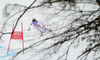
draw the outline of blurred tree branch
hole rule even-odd
[[[13,32],[14,32],[19,20],[25,13],[28,9],[31,9],[41,7],[45,7],[45,5],[50,4],[51,7],[53,4],[54,3],[61,3],[64,4],[62,3],[63,1],[65,4],[63,6],[61,10],[60,8],[59,11],[54,13],[52,16],[55,17],[55,16],[60,17],[59,15],[63,12],[65,12],[62,14],[67,14],[69,12],[74,12],[64,16],[63,15],[64,19],[63,21],[62,18],[60,22],[64,21],[62,22],[64,22],[60,28],[54,30],[52,31],[57,31],[63,29],[64,29],[64,31],[60,33],[53,36],[47,37],[46,37],[43,39],[38,39],[40,38],[34,39],[33,38],[33,42],[35,40],[37,40],[37,42],[35,42],[28,47],[27,47],[24,49],[25,51],[29,49],[33,50],[32,49],[42,45],[42,44],[46,45],[43,43],[48,43],[46,42],[50,41],[48,42],[52,44],[47,47],[42,47],[42,49],[40,48],[38,52],[38,50],[31,53],[33,53],[33,55],[37,54],[38,55],[44,53],[43,57],[42,58],[42,59],[46,59],[48,60],[47,58],[52,56],[53,54],[58,53],[59,53],[59,52],[61,48],[62,47],[66,47],[68,48],[67,49],[66,48],[64,53],[62,52],[63,54],[56,58],[59,60],[63,58],[62,57],[65,59],[67,59],[70,48],[75,42],[75,40],[76,42],[80,36],[83,36],[81,37],[85,39],[80,39],[79,38],[80,42],[82,40],[87,40],[89,41],[89,45],[91,45],[90,47],[87,46],[86,50],[79,56],[77,57],[79,58],[84,55],[85,55],[86,59],[88,55],[93,49],[94,49],[98,48],[100,45],[100,39],[98,43],[98,41],[99,37],[97,36],[100,36],[98,33],[99,33],[100,29],[99,30],[100,24],[100,15],[98,14],[100,10],[100,8],[96,9],[98,10],[90,11],[86,11],[73,8],[69,8],[67,7],[69,9],[66,9],[66,8],[67,4],[70,3],[69,4],[70,6],[68,7],[72,7],[74,6],[75,8],[75,5],[72,4],[76,4],[78,3],[74,0],[44,0],[40,3],[41,4],[36,6],[32,6],[35,2],[36,0],[31,4],[31,5],[23,10],[20,11],[16,13],[9,18],[7,19],[9,19],[15,15],[20,12],[23,12],[21,16],[19,17],[18,18],[15,26]],[[11,60],[14,60],[21,52],[22,54],[22,50],[20,51],[16,54],[17,55],[12,56]],[[95,34],[97,38],[96,37],[93,41],[94,47],[93,47],[90,42],[91,42],[92,39],[91,36],[94,37]],[[10,33],[3,33],[2,31],[0,32],[2,35],[0,36],[1,38],[3,34],[12,34]],[[68,21],[70,21],[67,17],[70,17],[71,20],[71,23],[67,24]],[[91,31],[94,31],[94,34],[93,35],[89,35]],[[66,42],[70,42],[71,43],[67,46],[66,43]],[[66,24],[64,27],[63,24],[66,23]],[[50,42],[53,41],[53,43]],[[68,3],[65,3],[66,2],[68,2]],[[62,4],[58,4],[60,5]],[[84,37],[85,34],[85,38]],[[78,41],[77,43],[79,43]],[[88,48],[90,49],[87,49]]]
[[[96,0],[96,1],[100,7],[100,0]]]
[[[1,40],[1,37],[5,34],[13,34],[17,25],[19,20],[25,13],[36,1],[37,0],[33,0],[35,1],[28,7],[27,6],[27,10],[26,8],[25,10],[20,16],[17,20],[12,33],[10,32],[11,33],[6,33],[0,32],[2,33],[0,37]],[[5,20],[7,21],[4,23],[5,25],[8,20]],[[4,24],[3,27],[5,26]],[[2,29],[3,31],[3,28]]]

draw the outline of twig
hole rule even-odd
[[[36,0],[28,7],[27,6],[27,10],[26,8],[25,10],[22,14],[17,20],[14,28],[12,33],[14,33],[14,32],[19,20],[26,12],[36,1]]]

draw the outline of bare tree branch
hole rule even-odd
[[[81,55],[77,57],[77,59],[81,57],[83,55],[87,53],[90,53],[94,48],[95,50],[95,48],[100,46],[100,44],[96,44],[94,47],[90,48],[82,53]]]
[[[96,0],[96,1],[100,7],[100,0]]]
[[[25,10],[22,14],[17,20],[14,28],[12,34],[13,34],[17,25],[19,20],[25,13],[36,1],[36,0],[28,7],[27,6],[27,10],[26,8]]]
[[[96,35],[96,30],[99,31],[100,23],[100,15],[98,14],[100,10],[100,8],[94,11],[86,11],[78,9],[78,10],[74,8],[71,7],[73,6],[68,6],[72,8],[65,9],[67,8],[66,7],[68,2],[69,1],[69,3],[73,2],[72,0],[70,1],[69,0],[67,2],[67,3],[64,4],[63,8],[59,9],[54,9],[59,11],[53,13],[52,16],[49,17],[61,17],[59,16],[62,12],[66,16],[62,15],[64,19],[61,19],[61,21],[56,21],[56,23],[60,23],[61,22],[62,24],[59,24],[62,26],[51,31],[58,31],[59,29],[59,33],[48,37],[46,37],[43,39],[40,38],[40,36],[35,39],[36,38],[31,39],[32,42],[32,40],[36,42],[33,43],[29,46],[24,49],[24,51],[27,51],[29,49],[33,50],[33,48],[35,48],[44,44],[49,41],[53,41],[53,42],[50,46],[46,47],[42,47],[42,49],[36,51],[33,53],[37,53],[32,55],[32,56],[34,55],[38,55],[44,53],[46,54],[43,55],[43,59],[45,59],[45,60],[50,57],[54,54],[56,54],[60,50],[64,43],[69,42],[70,42],[70,45],[67,47],[68,46],[63,46],[66,47],[68,48],[64,50],[67,50],[61,55],[59,55],[58,60],[62,59],[63,56],[65,58],[63,59],[68,59],[68,54],[71,46],[77,41],[81,41],[83,39],[79,39],[79,40],[77,39],[81,36],[84,37],[82,36],[86,35],[83,40],[88,40],[90,43],[91,38],[90,41],[89,38],[93,37],[95,34],[97,38],[96,38],[93,40],[94,42],[99,39],[100,34],[99,33],[97,34]],[[30,6],[25,9],[20,11],[16,13],[10,17],[9,16],[8,20],[12,17],[16,15],[17,13],[22,12],[23,12],[22,14],[17,20],[16,24],[12,33],[14,32],[18,23],[20,18],[27,12],[27,10],[34,8],[42,7],[43,5],[43,7],[47,5],[45,4],[50,4],[52,6],[53,3],[60,3],[63,1],[61,0],[56,0],[50,1],[52,0],[46,1],[40,2],[42,3],[36,6],[32,6],[35,2],[36,0],[30,5]],[[92,50],[97,49],[100,45],[97,41],[96,43],[92,43],[94,44],[94,46],[88,47],[85,48],[89,48],[89,49],[85,51],[79,56],[77,58],[78,60],[81,56],[82,58],[80,59],[84,58],[84,60],[85,60],[89,57],[88,56]],[[20,52],[21,54],[23,50],[20,50],[16,55],[12,56],[11,60],[14,60],[19,54],[20,56]],[[6,33],[1,31],[0,34],[1,34],[0,38],[5,34],[12,34],[9,32]],[[94,31],[95,33],[93,35],[89,35],[91,31]],[[70,21],[70,23],[66,23],[69,21]],[[73,13],[69,13],[70,12],[74,12]],[[66,15],[67,13],[69,14],[67,15]],[[91,1],[90,3],[92,4]],[[69,19],[67,18],[70,17]],[[66,2],[65,0],[64,2]],[[50,26],[49,24],[48,26]],[[32,58],[31,56],[30,58]],[[63,20],[63,23],[62,22]],[[36,40],[38,41],[35,41]]]

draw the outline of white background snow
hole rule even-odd
[[[7,53],[8,44],[10,39],[10,35],[5,35],[4,34],[3,39],[4,40],[0,41],[0,60],[10,60],[8,59],[12,56],[9,55],[9,56],[6,55]],[[3,10],[6,4],[8,3],[13,4],[17,4],[15,3],[23,5],[28,6],[34,1],[32,0],[0,0],[0,21],[2,24],[2,18]],[[20,20],[22,20],[20,22],[24,22],[23,23],[24,27],[24,30],[27,30],[28,26],[29,27],[31,20],[32,19],[30,18],[35,17],[37,20],[43,21],[44,20],[46,16],[44,16],[40,13],[41,14],[37,14],[37,12],[35,12],[34,16],[31,14],[33,13],[29,14],[25,14]],[[14,55],[16,53],[20,50],[21,50],[22,46],[21,48],[21,41],[15,40],[14,39],[11,43],[11,47],[10,45],[11,48],[9,54]],[[72,48],[71,49],[69,52],[69,56],[72,56],[68,58],[70,59],[68,60],[75,60],[77,55],[80,53],[81,53],[81,51],[84,47],[84,45],[80,46],[80,47],[76,49]],[[35,33],[33,32],[34,29],[30,31],[25,31],[24,32],[24,37],[25,35],[24,39],[27,40],[31,37],[27,38],[27,36],[32,34],[36,34],[39,33],[37,34],[41,34],[35,30],[35,31],[38,33]],[[31,44],[34,42],[29,42],[28,44],[28,41],[25,41],[25,47],[27,47]],[[20,29],[21,27],[20,23],[19,24],[18,26],[20,26],[15,29],[17,30],[22,30]],[[12,28],[12,25],[10,28],[12,29],[7,29],[9,30],[13,29]],[[90,9],[91,11],[91,8],[88,8],[85,10]],[[22,58],[22,60],[25,60],[25,58]],[[93,58],[92,58],[88,60],[93,60]],[[92,55],[89,57],[94,57]],[[43,24],[48,24],[46,23],[45,23]],[[0,26],[2,26],[1,24]],[[27,55],[26,57],[28,57]],[[36,37],[37,39],[37,36]]]

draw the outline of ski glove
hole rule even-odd
[[[30,31],[30,28],[27,30]]]

